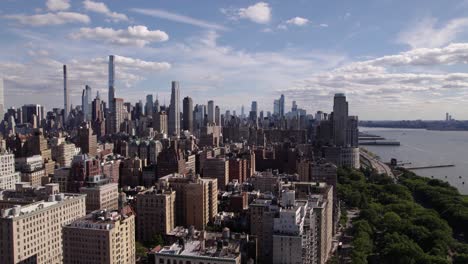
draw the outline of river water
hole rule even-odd
[[[400,162],[412,162],[405,167],[417,167],[424,166],[454,164],[454,167],[423,169],[414,170],[415,173],[421,176],[432,177],[449,182],[453,186],[457,187],[462,194],[468,194],[468,131],[432,131],[420,129],[371,128],[359,127],[359,131],[384,137],[388,140],[395,140],[400,142],[401,146],[360,146],[378,155],[383,162],[390,162],[390,158],[395,158]]]

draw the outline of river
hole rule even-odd
[[[390,162],[390,158],[395,158],[400,162],[411,162],[406,167],[416,167],[432,165],[439,165],[454,164],[454,167],[423,169],[414,170],[415,173],[421,176],[432,177],[447,181],[453,186],[457,187],[462,194],[468,194],[468,131],[433,131],[421,129],[372,128],[360,127],[359,131],[384,137],[388,140],[395,140],[400,142],[401,146],[360,146],[378,155],[383,162]]]

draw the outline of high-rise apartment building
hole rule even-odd
[[[29,183],[33,187],[37,187],[42,185],[42,178],[45,177],[44,163],[43,158],[39,155],[34,155],[34,156],[18,158],[16,160],[16,166],[21,173],[21,181]]]
[[[218,192],[217,187],[217,179],[200,178],[200,177],[192,174],[185,176],[174,173],[175,174],[170,174],[159,179],[159,182],[164,185],[168,186],[176,192],[176,225],[190,226],[191,225],[198,229],[204,229],[208,222],[212,220],[217,213],[217,196]]]
[[[105,210],[103,209],[112,210],[118,210],[118,183],[108,183],[100,185],[80,187],[80,193],[86,194],[86,212],[89,213],[96,210]]]
[[[34,188],[23,183],[16,184],[16,190],[4,191],[0,204],[0,208],[4,208],[1,213],[0,220],[0,245],[1,259],[2,263],[64,263],[63,256],[63,252],[62,227],[85,215],[85,195],[79,194],[69,194],[59,193],[59,188],[58,184],[48,184],[44,187]]]
[[[204,161],[202,170],[202,174],[204,178],[213,178],[218,180],[218,188],[221,190],[225,190],[226,186],[229,182],[229,161],[223,158],[209,158]]]
[[[175,206],[176,192],[172,190],[157,190],[153,188],[149,189],[136,195],[136,211],[138,212],[137,223],[137,237],[138,241],[149,241],[153,239],[155,235],[167,235],[175,226]]]
[[[123,116],[124,110],[124,99],[120,98],[114,98],[112,105],[112,109],[110,125],[110,133],[116,133],[120,132],[120,127],[124,120],[124,114]]]
[[[183,129],[188,131],[193,132],[193,116],[194,118],[193,109],[193,103],[192,98],[187,96],[183,100]]]
[[[348,114],[348,103],[344,94],[340,93],[336,93],[334,97],[333,114],[333,131],[334,145],[339,146],[347,146],[346,136],[347,132]]]
[[[158,112],[154,112],[153,115],[153,129],[160,133],[168,133],[168,117],[166,111],[162,111]]]
[[[128,264],[132,264],[136,262],[135,249],[135,216],[131,213],[120,213],[117,211],[103,211],[99,210],[91,213],[68,224],[63,227],[63,239],[64,263],[74,263],[107,264],[115,263]]]
[[[4,151],[0,148],[0,189],[3,190],[9,189],[13,189],[15,188],[15,184],[19,182],[20,180],[20,174],[17,172],[15,172],[15,161],[14,154]]]
[[[78,130],[78,138],[79,140],[78,145],[81,149],[82,154],[87,154],[91,157],[95,157],[97,154],[97,136],[93,133],[93,129],[91,127],[90,123],[83,123]]]
[[[77,153],[78,155],[76,146],[72,143],[62,142],[61,144],[53,147],[52,152],[52,156],[53,158],[60,167],[70,167],[73,158]]]
[[[301,263],[305,264],[312,263],[317,263],[316,250],[313,243],[316,241],[315,224],[313,212],[309,206],[307,200],[295,200],[295,192],[290,190],[282,192],[282,197],[281,206],[277,215],[274,219],[273,228],[273,263],[277,264],[284,263]]]
[[[180,136],[180,96],[179,83],[176,81],[172,81],[171,101],[170,110],[169,108],[168,133],[170,135],[175,135]]]

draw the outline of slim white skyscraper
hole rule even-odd
[[[0,78],[0,123],[2,119],[3,120],[5,112],[4,99],[4,82],[2,78]]]
[[[70,109],[70,99],[68,91],[67,71],[67,69],[66,65],[63,65],[63,72],[64,90],[64,121],[65,123],[68,118],[68,117]]]
[[[180,96],[179,83],[176,81],[172,81],[171,102],[169,112],[168,131],[170,135],[175,135],[180,136]]]
[[[108,84],[109,85],[108,96],[109,101],[108,104],[109,104],[108,108],[112,113],[112,109],[114,109],[113,105],[115,96],[115,92],[114,81],[115,76],[114,59],[114,55],[110,55],[109,57],[108,72],[109,77]]]

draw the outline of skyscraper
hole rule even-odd
[[[208,123],[214,123],[215,121],[215,109],[214,102],[215,101],[211,100],[209,101],[208,102],[207,119]]]
[[[280,112],[280,101],[277,99],[274,100],[273,109],[273,114],[276,116],[278,116]]]
[[[191,98],[187,96],[183,100],[183,129],[188,131],[193,132],[193,103],[192,98]]]
[[[256,101],[252,101],[251,107],[251,111],[256,112],[258,112],[258,108],[257,103]]]
[[[221,117],[220,110],[219,106],[215,106],[215,122],[217,126],[220,126],[221,124]]]
[[[68,118],[69,113],[70,109],[70,100],[68,92],[67,70],[67,69],[66,65],[63,65],[63,72],[64,90],[64,120],[63,120],[65,123]],[[1,99],[1,93],[0,95],[0,101]],[[2,103],[1,100],[0,103]],[[0,110],[1,112],[1,108]]]
[[[179,83],[176,81],[172,81],[171,102],[170,108],[169,111],[169,120],[168,125],[169,135],[174,135],[175,133],[178,137],[180,134],[180,96]]]
[[[154,103],[154,112],[159,112],[161,110],[160,107],[158,97],[158,95],[156,95],[156,99]]]
[[[203,126],[205,115],[205,106],[203,105],[196,105],[195,108],[194,116],[195,126],[194,126],[197,130],[201,128]]]
[[[346,135],[347,131],[348,113],[348,103],[344,94],[342,93],[338,93],[334,95],[333,116],[333,134],[334,144],[337,146],[346,146]]]
[[[108,94],[109,102],[109,106],[108,106],[111,112],[111,114],[114,108],[113,106],[114,102],[115,94],[114,80],[115,76],[114,61],[114,55],[110,55],[109,57],[108,72],[109,78],[108,82],[109,87]]]
[[[283,94],[281,94],[281,96],[279,100],[279,114],[282,118],[284,116],[285,112],[285,98]]]
[[[120,126],[124,120],[123,114],[124,106],[124,100],[121,98],[114,98],[113,104],[112,102],[113,107],[111,110],[112,116],[111,114],[110,123],[110,133],[116,133],[120,132]]]
[[[147,116],[151,116],[154,110],[153,94],[148,94],[146,97],[145,111],[145,115]]]
[[[82,98],[82,109],[85,122],[86,121],[90,121],[91,119],[91,105],[92,101],[91,94],[91,87],[90,87],[87,85],[86,84],[84,91],[83,89]]]

